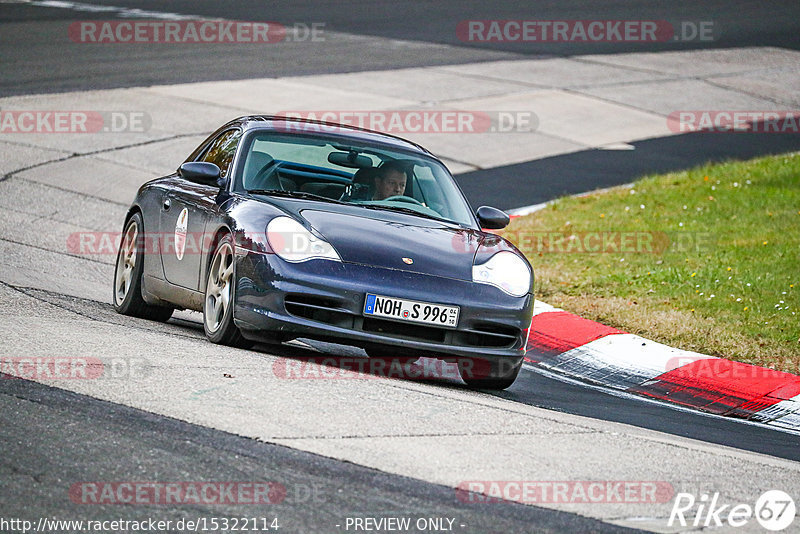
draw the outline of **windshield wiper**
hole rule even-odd
[[[358,204],[362,207],[370,209],[393,211],[414,215],[435,220],[455,224],[459,224],[454,221],[442,217],[436,216],[407,207],[397,206],[380,205]]]
[[[297,191],[289,191],[273,189],[254,189],[245,191],[250,194],[256,194],[303,199],[320,201],[332,203],[345,204],[338,200],[310,193]]]
[[[320,201],[331,203],[351,205],[370,209],[392,211],[408,214],[457,225],[462,226],[455,221],[425,213],[411,208],[399,206],[375,205],[356,203],[349,203],[310,193],[297,191],[289,191],[273,189],[255,189],[245,191],[250,194],[259,194],[273,196],[304,199]]]

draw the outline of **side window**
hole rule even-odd
[[[220,168],[223,178],[227,175],[228,169],[233,159],[242,133],[241,130],[230,130],[223,133],[213,141],[202,157],[198,161],[210,162],[215,164]]]

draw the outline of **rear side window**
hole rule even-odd
[[[215,139],[198,161],[208,162],[216,164],[221,169],[221,176],[226,176],[231,163],[235,154],[242,132],[238,130],[228,130]]]

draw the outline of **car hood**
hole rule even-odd
[[[484,237],[483,232],[452,226],[448,224],[407,215],[381,211],[364,214],[362,209],[358,215],[310,209],[303,209],[298,213],[335,248],[344,262],[355,263],[464,280],[472,280],[472,265],[476,249]]]

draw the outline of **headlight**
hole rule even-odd
[[[268,242],[273,252],[283,259],[289,262],[301,262],[313,259],[326,259],[336,261],[342,261],[332,245],[326,241],[315,236],[294,219],[282,216],[274,219],[268,223],[266,231]]]
[[[511,296],[522,297],[530,291],[531,281],[531,272],[526,262],[515,253],[508,251],[500,251],[483,264],[473,265],[472,272],[473,282],[483,283],[495,286]]]

